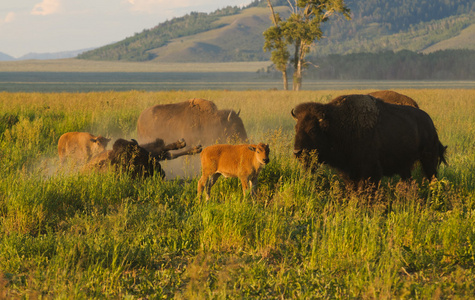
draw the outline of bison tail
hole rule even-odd
[[[443,146],[439,141],[439,164],[444,163],[445,165],[449,165],[448,164],[446,160],[446,154],[447,146]]]

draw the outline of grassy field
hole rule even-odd
[[[256,62],[201,63],[165,63],[115,62],[93,61],[74,59],[5,61],[0,63],[0,92],[44,92],[48,93],[67,92],[71,93],[82,92],[98,92],[138,90],[142,91],[205,90],[230,90],[239,91],[262,90],[282,90],[282,82],[280,74],[275,79],[262,71],[272,64],[268,61]],[[327,81],[304,78],[303,86],[304,90],[389,89],[402,89],[406,88],[421,89],[471,89],[475,85],[475,81],[388,81],[354,80],[350,81],[340,80]]]
[[[154,92],[152,91],[195,90],[229,90],[240,91],[263,90],[282,90],[282,84],[279,78],[266,77],[254,72],[0,72],[0,91],[15,93],[16,92],[41,92],[50,93],[67,92],[72,93],[81,92],[92,92],[125,91],[136,90]],[[464,89],[471,88],[475,85],[475,81],[382,81],[362,80],[358,81],[352,80],[345,81],[341,80],[337,81],[306,79],[304,83],[304,90],[325,90],[366,89],[379,90],[377,89],[399,88],[430,89],[434,88],[445,89]]]
[[[347,191],[335,171],[323,166],[314,174],[304,173],[292,155],[294,123],[289,111],[297,104],[306,101],[326,102],[336,96],[348,93],[366,93],[370,90],[326,90],[301,92],[200,90],[196,91],[152,92],[139,91],[78,93],[0,93],[0,160],[2,171],[0,182],[0,298],[104,298],[151,299],[172,298],[289,299],[334,298],[386,299],[390,298],[417,299],[475,298],[475,89],[396,89],[414,98],[433,119],[443,144],[448,146],[448,166],[441,166],[439,181],[428,184],[416,167],[413,182],[403,184],[394,178],[384,180],[374,199]],[[111,137],[136,138],[136,119],[142,110],[154,104],[183,101],[195,97],[212,100],[221,108],[241,109],[241,117],[252,141],[270,143],[271,163],[260,173],[258,194],[255,198],[243,198],[238,180],[220,179],[213,188],[210,201],[198,200],[196,196],[197,178],[191,177],[162,180],[156,177],[133,181],[127,174],[85,174],[59,167],[56,148],[60,134],[70,131],[86,131]]]
[[[207,63],[170,63],[158,62],[154,63],[148,62],[136,62],[100,61],[84,60],[73,58],[67,59],[37,60],[5,61],[0,61],[0,72],[94,72],[186,72],[192,72],[196,73],[203,72],[254,72],[259,69],[268,67],[272,63],[268,61],[248,62]]]

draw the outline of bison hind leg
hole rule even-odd
[[[214,185],[221,174],[219,173],[215,173],[211,175],[207,175],[203,174],[198,183],[198,197],[201,198],[201,196],[203,189],[205,190],[206,198],[206,200],[209,200],[212,186]]]
[[[186,143],[184,139],[181,139],[173,143],[166,145],[164,150],[166,151],[182,149],[183,148],[186,146]]]

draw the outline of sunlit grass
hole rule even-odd
[[[427,183],[418,169],[413,172],[414,182],[402,183],[395,178],[383,180],[376,194],[355,193],[346,189],[335,171],[322,165],[315,174],[305,173],[292,155],[294,123],[289,111],[298,103],[308,101],[325,102],[340,94],[366,93],[370,90],[284,92],[280,91],[211,91],[68,93],[0,93],[0,160],[3,173],[0,182],[0,298],[240,298],[372,298],[471,298],[475,289],[475,215],[475,90],[425,90],[407,89],[397,91],[412,96],[433,119],[443,144],[448,146],[448,166],[441,166],[439,182]],[[68,131],[87,131],[112,137],[136,138],[136,119],[142,110],[154,104],[177,102],[196,97],[212,100],[221,108],[240,109],[242,118],[252,142],[269,142],[271,162],[260,173],[257,197],[242,197],[239,180],[221,178],[213,188],[209,201],[199,200],[196,195],[197,177],[162,180],[159,176],[134,181],[127,174],[101,173],[84,173],[59,165],[56,153],[57,142],[61,134]]]

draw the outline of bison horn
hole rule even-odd
[[[240,108],[236,114],[238,116],[239,116],[241,111]]]
[[[294,112],[294,109],[292,109],[291,112],[292,117],[296,120],[298,120]]]
[[[231,117],[233,111],[230,111],[230,112],[227,119],[228,123],[230,121]]]
[[[302,149],[294,149],[293,152],[296,157],[299,157],[302,153]]]

